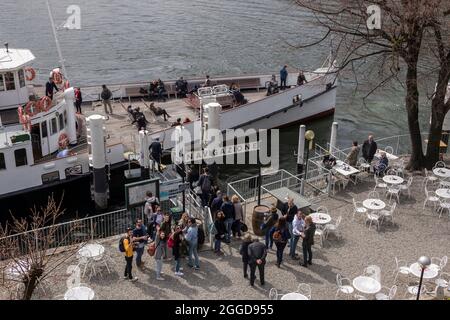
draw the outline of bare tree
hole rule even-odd
[[[5,227],[0,226],[0,262],[2,262],[2,276],[0,280],[0,286],[7,290],[17,292],[19,296],[17,298],[25,300],[31,299],[36,288],[47,278],[54,275],[55,270],[75,254],[79,248],[78,246],[65,246],[76,228],[76,223],[68,229],[61,230],[56,221],[63,215],[65,210],[61,208],[62,200],[58,203],[50,195],[47,205],[38,209],[34,208],[30,209],[31,213],[30,217],[26,218],[18,218],[12,217],[11,221],[7,223]]]
[[[394,79],[403,83],[406,90],[405,105],[412,148],[410,160],[408,167],[412,169],[420,169],[424,166],[431,166],[436,160],[439,150],[439,143],[441,135],[442,123],[449,106],[445,101],[445,94],[449,77],[450,64],[448,35],[449,31],[448,18],[450,5],[448,1],[442,0],[337,0],[333,1],[323,0],[294,0],[299,6],[312,12],[316,21],[324,31],[324,37],[311,45],[318,44],[328,39],[333,39],[335,55],[340,61],[339,71],[350,68],[354,71],[369,60],[380,68],[379,73],[384,75],[382,80],[372,89],[370,93]],[[421,54],[427,54],[437,47],[439,65],[435,68],[438,74],[437,85],[432,104],[432,122],[428,145],[427,158],[423,155],[421,134],[419,122],[419,104],[418,71]],[[380,10],[380,26],[370,24],[377,18],[371,9],[371,5],[376,5]],[[433,46],[423,50],[424,37],[435,40]],[[399,73],[404,63],[406,70],[404,74],[405,80],[401,81],[403,73]],[[312,44],[296,46],[302,48]]]

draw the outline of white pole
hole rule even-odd
[[[72,87],[67,89],[64,92],[64,97],[67,108],[67,114],[66,112],[67,119],[66,132],[68,136],[69,142],[69,144],[77,144],[76,119],[74,101],[74,90]]]
[[[49,0],[46,0],[46,3],[50,20],[53,33],[59,58],[64,77],[67,79],[69,78],[67,72],[62,54],[62,53],[57,35],[56,29],[51,10],[49,2]]]
[[[331,130],[330,145],[329,153],[332,155],[333,155],[333,152],[336,147],[337,132],[338,126],[338,122],[333,122]]]
[[[298,150],[297,151],[297,173],[299,174],[303,172],[304,156],[305,142],[305,138],[306,126],[304,125],[300,125],[299,130]]]

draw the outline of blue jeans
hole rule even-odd
[[[266,248],[268,249],[273,247],[273,242],[270,236],[270,228],[268,228],[265,235],[265,240]]]
[[[139,248],[140,247],[136,248],[136,264],[139,268],[141,264],[142,263],[142,259],[141,259],[144,252],[145,247]]]
[[[293,235],[293,223],[291,222],[287,222],[289,232],[291,236],[291,237],[288,242],[290,248],[291,247],[293,246],[293,240],[294,242]]]
[[[220,251],[221,247],[221,240],[216,239],[214,243],[214,251],[216,252]]]
[[[193,255],[195,259],[195,267],[198,267],[199,269],[199,259],[197,251],[197,242],[193,243],[190,242],[189,245],[189,262],[188,262],[190,266],[194,266],[193,261]]]
[[[178,272],[180,271],[180,263],[181,265],[180,260],[180,258],[176,259],[175,260],[175,271]]]
[[[233,222],[234,222],[232,218],[229,218],[224,221],[226,227],[227,233],[225,237],[225,241],[228,242],[229,242],[231,238],[232,226]]]
[[[297,244],[299,240],[300,236],[294,236],[292,237],[293,241],[293,242],[290,248],[290,254],[288,254],[292,257],[295,257],[295,253]]]
[[[163,263],[162,258],[160,259],[156,259],[156,273],[157,277],[160,277],[162,269],[162,267]]]

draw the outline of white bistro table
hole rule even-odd
[[[375,279],[370,277],[364,276],[357,276],[353,281],[353,287],[357,290],[363,293],[368,294],[374,294],[378,293],[381,289],[381,284]]]
[[[328,214],[319,212],[315,212],[308,215],[311,216],[311,217],[314,223],[319,225],[323,225],[327,224],[331,222],[331,216]]]
[[[94,259],[100,256],[102,256],[105,250],[104,246],[103,246],[99,244],[88,244],[79,249],[78,254],[83,257],[88,258],[94,258]]]
[[[432,279],[438,276],[439,271],[438,269],[434,267],[428,266],[429,267],[425,268],[423,278],[426,279]],[[409,268],[412,275],[413,274],[415,276],[420,278],[422,269],[418,262],[414,262],[416,263],[411,264]]]
[[[449,199],[450,199],[450,189],[446,188],[439,188],[441,189],[437,189],[435,192],[436,195],[442,198]]]
[[[398,185],[403,183],[404,181],[405,180],[401,177],[394,175],[385,175],[382,180],[388,184],[393,185]]]
[[[366,209],[371,210],[380,210],[384,209],[386,205],[385,202],[379,199],[370,198],[363,201],[363,205]]]
[[[310,300],[305,295],[295,292],[291,292],[293,293],[288,293],[282,296],[280,300]]]
[[[77,286],[71,288],[65,293],[64,298],[66,300],[93,300],[95,295],[94,291],[91,288],[83,286]]]
[[[437,168],[433,169],[433,174],[439,177],[440,178],[450,178],[450,169],[444,168]]]
[[[347,177],[353,174],[359,173],[359,170],[351,166],[340,160],[337,160],[336,165],[333,166],[333,169],[340,174]]]

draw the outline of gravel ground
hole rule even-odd
[[[117,248],[117,239],[107,240],[104,244],[107,252],[115,262],[111,274],[103,271],[103,276],[97,275],[90,280],[86,278],[81,281],[96,291],[97,299],[267,299],[272,286],[282,293],[293,292],[301,282],[312,286],[312,300],[334,299],[336,291],[336,273],[352,279],[362,274],[365,267],[374,264],[382,267],[381,282],[383,286],[389,287],[393,285],[394,256],[413,264],[422,255],[434,257],[450,256],[450,218],[446,215],[440,219],[430,206],[423,210],[424,193],[422,186],[423,177],[415,174],[411,199],[406,196],[400,197],[401,204],[397,207],[394,224],[384,224],[378,233],[373,227],[370,231],[365,225],[363,218],[352,220],[353,209],[352,196],[361,201],[366,199],[368,193],[373,187],[373,181],[350,186],[346,189],[320,203],[329,209],[333,220],[342,215],[341,232],[343,239],[339,240],[332,236],[325,242],[324,248],[320,248],[317,241],[313,248],[313,265],[306,269],[296,261],[290,259],[286,248],[284,261],[280,269],[275,266],[275,251],[270,250],[266,267],[266,284],[262,286],[256,281],[255,287],[250,287],[248,280],[243,278],[240,257],[238,251],[240,240],[233,240],[230,246],[223,246],[224,256],[218,257],[206,247],[200,254],[201,269],[197,271],[192,270],[186,266],[187,260],[183,259],[184,277],[176,277],[173,272],[173,261],[164,262],[165,281],[156,281],[154,258],[144,254],[146,268],[143,272],[133,266],[133,273],[140,279],[134,283],[122,279],[124,267],[124,258]],[[46,294],[35,297],[41,299],[50,299],[65,293],[67,277],[65,273],[67,266],[63,266],[52,279],[48,279],[51,288]],[[412,298],[404,295],[407,282],[396,280],[399,287],[396,299]],[[419,280],[413,276],[408,280],[415,281]],[[435,288],[428,283],[429,290]],[[445,271],[450,271],[448,264]]]

